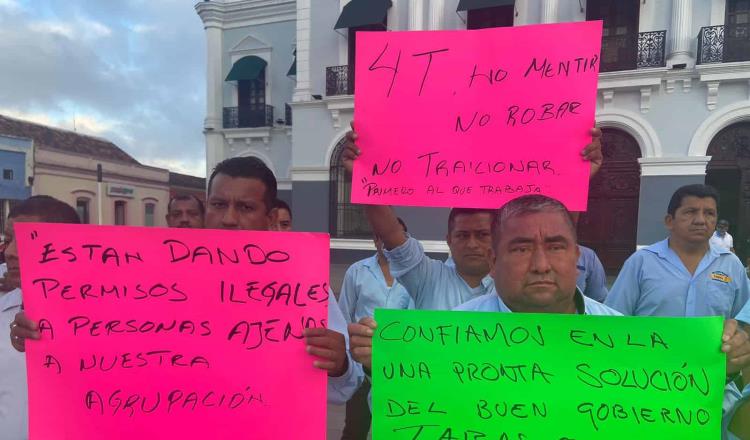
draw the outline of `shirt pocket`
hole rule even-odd
[[[730,317],[734,301],[735,291],[731,283],[726,283],[719,281],[709,279],[706,284],[706,297],[708,308],[712,315],[720,315],[726,317]]]

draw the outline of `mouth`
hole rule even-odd
[[[551,281],[537,281],[529,283],[528,282],[528,286],[540,287],[553,286],[555,285],[555,283]]]

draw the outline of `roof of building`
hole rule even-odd
[[[170,186],[176,186],[190,188],[194,188],[198,190],[205,190],[206,180],[205,178],[188,175],[174,172],[169,172],[169,182]]]
[[[103,139],[74,132],[0,115],[0,134],[33,139],[35,148],[55,151],[72,153],[86,156],[96,159],[133,165],[141,165],[138,161],[113,143]]]

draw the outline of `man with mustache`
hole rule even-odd
[[[201,200],[194,195],[186,194],[180,194],[171,198],[168,204],[168,212],[166,216],[166,221],[169,227],[174,228],[204,228],[204,223],[205,207]]]
[[[696,184],[680,187],[673,195],[668,206],[665,224],[670,234],[668,238],[636,252],[626,261],[607,298],[605,304],[626,315],[651,316],[722,316],[726,318],[735,318],[750,297],[750,282],[738,257],[730,251],[710,245],[709,240],[716,228],[718,195],[715,189],[706,185]]]

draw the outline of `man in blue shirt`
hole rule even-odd
[[[377,250],[375,255],[357,262],[347,269],[339,297],[339,306],[348,324],[355,323],[364,318],[373,316],[375,308],[381,308],[402,309],[413,308],[413,301],[404,287],[391,275],[388,262],[383,253],[383,242],[377,235],[373,240]],[[371,416],[367,399],[370,388],[369,381],[365,381],[362,385],[347,403],[345,423],[341,440],[366,439],[371,426]],[[398,222],[402,226],[403,232],[407,233],[407,225],[398,217]]]
[[[446,238],[455,266],[446,265],[441,261],[428,258],[419,242],[402,231],[390,206],[365,205],[365,212],[375,234],[382,237],[392,273],[407,290],[413,299],[417,309],[449,310],[469,300],[489,292],[493,285],[488,258],[491,246],[491,226],[494,210],[482,209],[455,208],[451,210],[448,222],[448,232]],[[600,130],[592,129],[592,142],[581,153],[584,159],[591,161],[591,176],[597,172],[602,162]],[[347,135],[347,144],[343,154],[343,164],[351,173],[353,162],[361,153],[356,144],[357,134],[351,130]]]
[[[585,296],[593,299],[601,303],[604,302],[608,294],[606,283],[606,275],[602,264],[594,250],[584,246],[579,245],[580,256],[577,262],[578,274],[576,285]]]
[[[717,315],[729,318],[736,317],[750,297],[750,284],[740,261],[732,252],[711,246],[708,241],[716,228],[718,192],[707,185],[688,185],[680,188],[674,193],[669,203],[665,223],[670,233],[668,238],[636,252],[626,261],[606,301],[607,305],[627,315],[672,316],[712,316]]]

